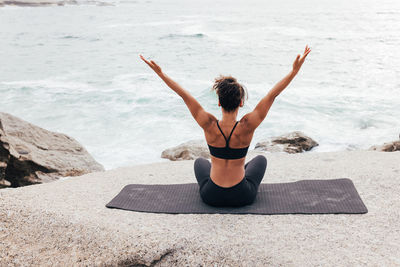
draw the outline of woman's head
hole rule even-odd
[[[237,82],[235,78],[231,76],[221,76],[215,79],[212,89],[215,90],[218,96],[220,104],[224,110],[228,112],[232,112],[236,110],[240,106],[244,105],[244,100],[247,95],[243,86]]]

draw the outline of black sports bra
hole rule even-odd
[[[228,138],[228,140],[221,129],[217,119],[217,125],[224,138],[226,142],[226,146],[224,147],[215,147],[208,144],[209,150],[210,150],[210,154],[214,156],[215,157],[225,159],[239,159],[245,157],[247,153],[249,146],[248,147],[240,148],[230,148],[229,146],[229,142],[233,132],[239,121],[237,121],[232,130]]]

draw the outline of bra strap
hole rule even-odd
[[[221,128],[220,128],[218,120],[217,121],[217,125],[224,138],[227,143],[228,141]]]
[[[227,140],[227,145],[225,146],[228,146],[229,142],[234,130],[236,127],[239,121],[237,121],[232,129],[230,134]]]

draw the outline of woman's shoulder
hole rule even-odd
[[[249,123],[249,119],[247,115],[247,114],[243,116],[238,122],[238,127],[239,125],[243,127],[248,127]]]
[[[252,128],[250,124],[249,118],[248,118],[247,114],[240,119],[238,125],[242,134],[251,134],[253,133],[255,129]]]

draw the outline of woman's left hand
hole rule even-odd
[[[149,61],[145,59],[142,55],[139,55],[142,60],[153,69],[153,71],[157,73],[159,76],[162,72],[161,67],[159,66],[152,60]]]
[[[311,51],[311,48],[308,47],[308,45],[306,45],[303,55],[300,58],[300,54],[298,54],[293,64],[293,71],[296,75],[298,73],[307,56]]]

